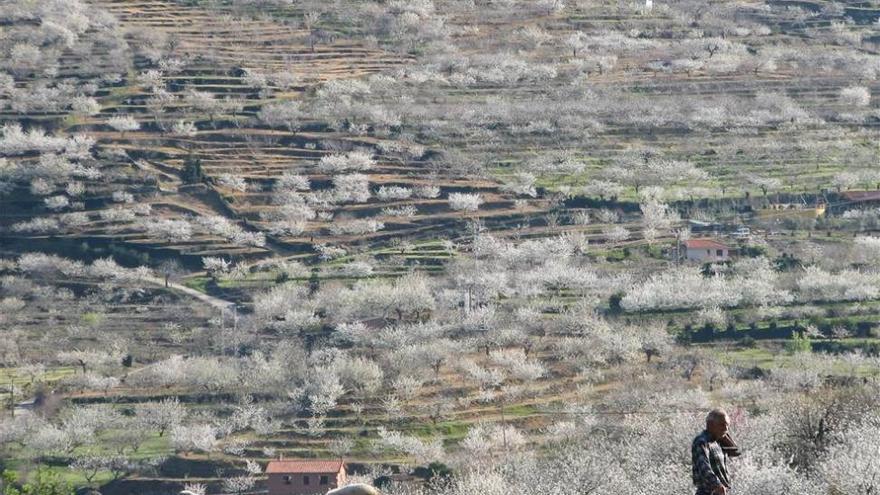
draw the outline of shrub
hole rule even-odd
[[[436,461],[424,466],[416,467],[411,474],[430,482],[433,478],[447,478],[452,475],[452,471],[446,464]]]
[[[202,170],[202,164],[200,159],[192,156],[190,156],[185,159],[183,169],[181,173],[181,178],[184,183],[190,184],[202,182],[204,179],[204,174]]]
[[[477,211],[479,207],[483,202],[483,198],[480,194],[462,193],[450,193],[448,199],[449,205],[451,209],[459,211]]]
[[[611,314],[618,314],[622,312],[621,301],[626,294],[623,292],[618,292],[613,294],[609,298],[609,306]]]
[[[804,352],[812,352],[812,345],[809,338],[799,333],[795,333],[792,337],[785,345],[786,353],[793,354]]]

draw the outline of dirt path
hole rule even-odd
[[[176,292],[183,293],[222,311],[236,306],[237,304],[234,302],[215,297],[177,283],[169,282],[167,288]],[[157,277],[149,277],[142,279],[146,281],[162,287],[166,287],[165,281]]]

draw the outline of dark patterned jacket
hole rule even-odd
[[[720,485],[730,489],[730,479],[726,464],[727,457],[737,457],[742,453],[728,436],[720,442],[713,440],[709,432],[705,430],[694,439],[691,450],[693,467],[692,472],[693,482],[697,489],[699,494],[710,494]]]

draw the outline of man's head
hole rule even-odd
[[[706,429],[715,441],[716,440],[722,438],[728,433],[729,422],[729,418],[726,412],[722,409],[714,409],[709,412],[706,418]]]

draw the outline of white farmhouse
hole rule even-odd
[[[715,262],[726,261],[730,259],[731,248],[723,243],[708,239],[692,239],[684,242],[685,251],[684,256],[688,261],[709,262]]]

